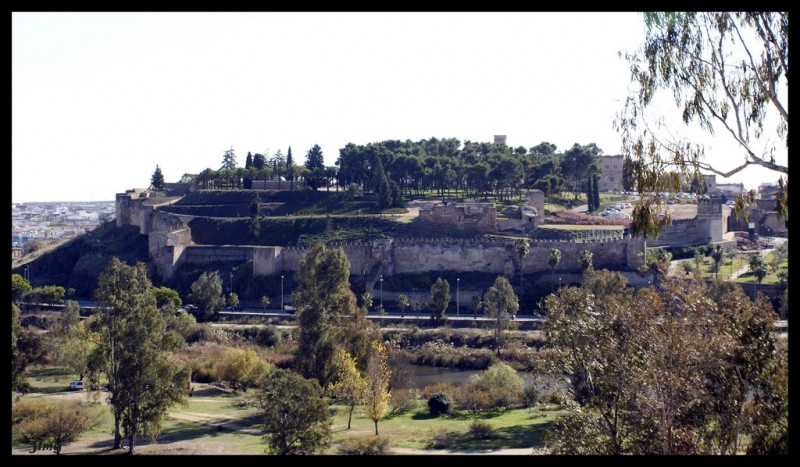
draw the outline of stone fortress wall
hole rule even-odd
[[[636,270],[642,263],[643,241],[639,238],[623,238],[595,241],[556,241],[530,240],[530,252],[521,262],[514,248],[514,238],[449,239],[416,239],[398,238],[366,242],[332,243],[328,247],[342,247],[350,262],[352,275],[408,273],[430,271],[481,271],[507,275],[517,274],[521,266],[525,274],[551,271],[548,261],[550,247],[560,249],[562,258],[555,272],[566,272],[578,270],[581,250],[592,251],[595,268]],[[141,233],[149,235],[149,252],[155,272],[164,280],[170,279],[182,264],[207,264],[219,261],[253,262],[253,275],[266,275],[296,270],[309,247],[194,245],[188,223],[194,217],[158,211],[158,204],[146,203],[148,196],[140,190],[130,190],[116,196],[117,225],[136,225]],[[698,215],[695,219],[675,221],[656,241],[649,240],[648,245],[696,243],[721,240],[723,221],[721,204],[712,200],[698,204]],[[494,207],[486,203],[476,207],[453,205],[440,207],[427,215],[438,213],[455,224],[459,219],[470,218],[470,228],[479,231],[497,223]],[[528,196],[528,207],[533,206],[539,214],[544,212],[544,198],[534,194]]]

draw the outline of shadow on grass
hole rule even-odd
[[[68,386],[50,386],[38,387],[33,384],[28,394],[53,394],[73,392],[69,390]]]
[[[542,443],[542,433],[550,427],[550,422],[540,425],[533,425],[515,426],[496,429],[494,438],[486,439],[477,438],[469,433],[458,435],[453,435],[449,449],[462,450],[492,450],[541,447]]]
[[[27,371],[27,376],[31,378],[39,378],[57,376],[67,376],[74,375],[74,372],[68,368],[62,367],[45,367],[41,368],[32,368]]]

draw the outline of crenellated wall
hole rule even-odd
[[[266,275],[296,270],[309,247],[193,245],[188,222],[193,218],[157,210],[157,205],[145,204],[146,194],[135,191],[117,195],[117,225],[137,225],[143,234],[148,234],[150,257],[156,273],[164,280],[169,279],[182,264],[207,264],[215,262],[244,262],[253,260],[253,275]],[[481,271],[507,275],[517,274],[520,269],[519,258],[515,251],[513,238],[487,238],[475,239],[429,238],[425,239],[387,239],[368,242],[332,243],[327,247],[341,247],[349,259],[352,275],[368,275],[434,271]],[[578,269],[580,253],[585,249],[592,251],[595,268],[637,269],[641,263],[642,240],[629,238],[596,242],[532,240],[530,244],[530,252],[523,261],[522,268],[526,274],[551,270],[548,260],[550,248],[560,249],[562,258],[555,271],[569,271]],[[482,209],[471,205],[454,211],[477,216],[482,221],[496,222],[493,206]],[[692,226],[687,223],[684,229]]]

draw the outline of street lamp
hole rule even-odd
[[[562,278],[560,276],[559,278],[559,290],[560,292],[562,282]]]
[[[459,316],[460,300],[460,278],[457,278],[457,317]]]
[[[230,282],[229,293],[231,293],[233,292],[232,287],[233,274],[231,271],[229,274]]]
[[[283,311],[285,310],[284,305],[284,277],[285,276],[281,275],[281,311]]]
[[[29,276],[29,266],[26,266],[25,269],[25,278],[28,282],[30,281]]]
[[[380,294],[381,306],[381,310],[383,310],[383,286],[382,288],[383,281],[383,277],[381,273],[379,281],[380,283]]]

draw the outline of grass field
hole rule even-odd
[[[564,412],[556,405],[541,405],[531,409],[495,410],[474,414],[464,411],[438,417],[431,416],[424,401],[418,400],[414,409],[398,413],[390,413],[378,425],[380,434],[388,438],[390,448],[405,449],[404,453],[425,453],[431,447],[434,434],[441,439],[445,432],[446,449],[467,451],[513,449],[530,449],[542,445],[542,433]],[[264,454],[266,446],[260,427],[260,418],[255,407],[242,403],[253,399],[258,390],[252,390],[245,394],[235,394],[207,385],[195,385],[196,389],[185,405],[177,405],[172,408],[155,443],[145,440],[137,441],[137,454],[229,454],[233,455]],[[76,377],[64,368],[39,367],[31,370],[28,377],[33,391],[23,398],[45,397],[88,401],[87,392],[67,391],[68,383]],[[93,402],[99,415],[97,425],[74,442],[66,445],[61,454],[113,454],[121,451],[111,451],[113,420],[109,407],[105,403]],[[358,406],[354,411],[351,429],[346,430],[349,407],[332,403],[332,444],[325,454],[337,454],[342,441],[347,438],[374,435],[374,424]],[[475,420],[483,420],[495,428],[496,438],[480,439],[469,434],[469,426]],[[25,454],[27,446],[12,443],[12,453]],[[109,393],[101,391],[95,394],[98,400]]]

